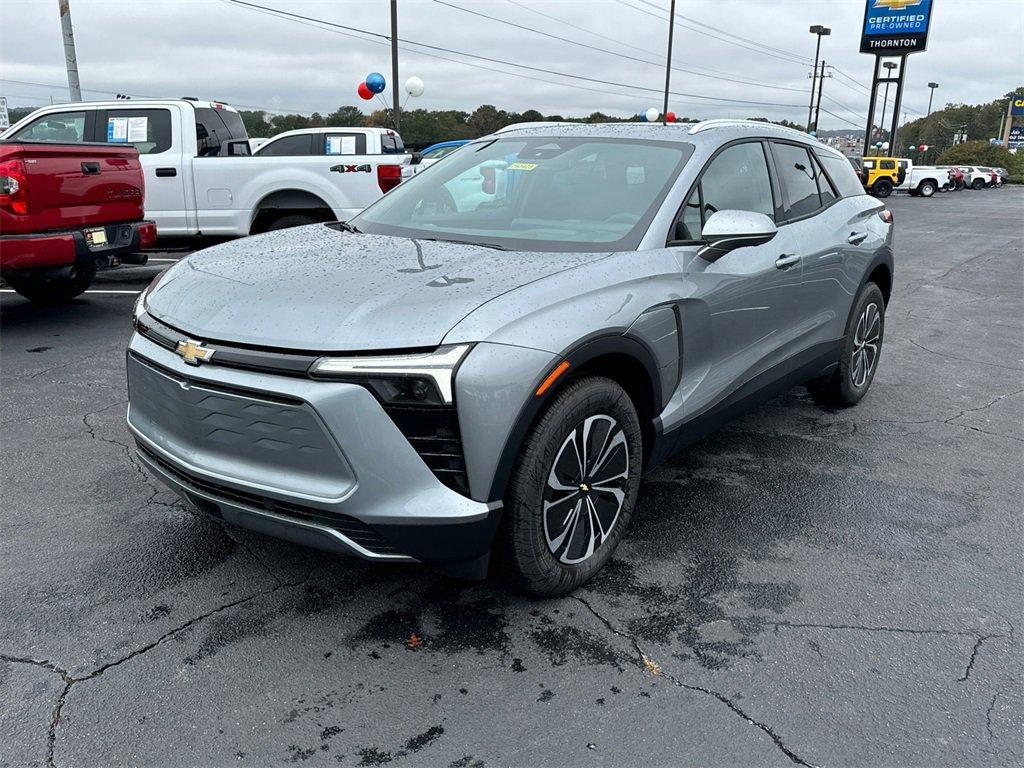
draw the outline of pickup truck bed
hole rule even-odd
[[[85,290],[98,268],[115,265],[122,256],[153,244],[157,232],[154,224],[143,219],[144,182],[138,153],[134,148],[95,144],[67,144],[0,141],[0,272],[5,280],[29,299],[64,300]]]

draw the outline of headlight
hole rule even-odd
[[[320,378],[339,379],[367,383],[385,403],[397,405],[444,405],[453,403],[453,376],[456,368],[469,349],[469,345],[442,346],[432,352],[381,356],[324,357],[317,360],[310,369],[310,375]]]

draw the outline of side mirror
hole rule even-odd
[[[248,140],[234,140],[227,143],[227,154],[230,156],[251,156],[251,147]]]
[[[415,165],[419,164],[422,160],[422,154],[418,151],[413,151],[411,154],[411,160],[410,164]]]
[[[777,233],[777,229],[773,221],[766,215],[750,211],[732,210],[722,210],[712,214],[704,224],[701,235],[702,239],[707,243],[696,255],[711,262],[738,248],[761,245],[771,241]]]

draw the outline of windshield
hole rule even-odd
[[[690,144],[641,140],[541,137],[489,140],[468,145],[442,162],[402,183],[349,222],[360,231],[377,234],[488,244],[510,249],[544,251],[634,250],[693,148]]]

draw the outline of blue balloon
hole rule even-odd
[[[384,91],[386,86],[386,81],[383,75],[376,72],[372,72],[365,78],[365,82],[369,90],[373,93],[378,94]]]
[[[640,113],[639,116],[640,121],[645,122],[647,122],[647,118],[645,113]]]

